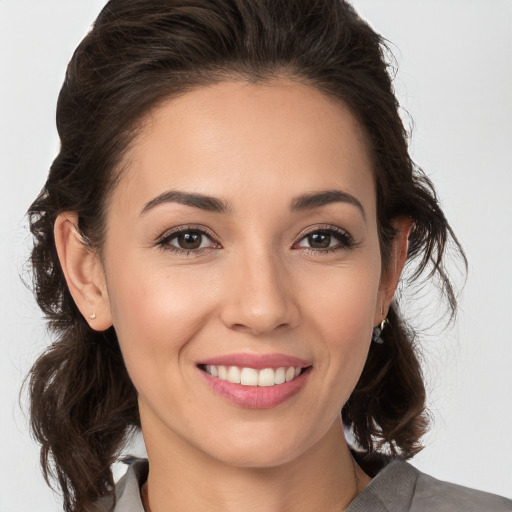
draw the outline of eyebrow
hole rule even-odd
[[[364,219],[366,220],[365,211],[360,201],[352,195],[346,192],[335,189],[310,193],[299,196],[292,201],[292,211],[302,211],[316,208],[333,203],[340,202],[350,204],[358,208],[360,211]]]
[[[232,211],[230,204],[217,198],[197,193],[192,193],[174,190],[170,190],[163,193],[146,203],[141,212],[141,216],[160,204],[169,203],[177,203],[201,209],[207,211],[217,213],[228,213]]]
[[[234,210],[229,202],[210,196],[198,193],[185,192],[176,190],[169,190],[159,195],[145,204],[140,214],[142,216],[150,210],[161,204],[168,203],[176,203],[201,209],[209,212],[218,213],[230,213]],[[350,194],[340,190],[334,189],[304,194],[293,199],[291,203],[291,211],[303,211],[318,208],[330,204],[340,202],[353,205],[359,209],[364,219],[366,219],[364,208],[359,200]]]

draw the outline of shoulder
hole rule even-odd
[[[140,493],[140,489],[147,478],[149,465],[147,459],[133,459],[126,473],[115,486],[115,491],[114,495],[103,498],[97,501],[94,508],[89,512],[144,512]]]
[[[459,485],[439,480],[416,470],[418,475],[413,501],[412,503],[416,508],[411,507],[411,511],[435,510],[441,512],[455,512],[453,511],[478,512],[482,511],[489,512],[512,512],[512,501],[503,497],[493,494],[476,490]]]
[[[438,480],[421,472],[405,461],[394,461],[384,468],[359,495],[348,508],[347,512],[484,512],[512,512],[512,501],[503,497]]]

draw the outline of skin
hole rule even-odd
[[[163,104],[147,118],[142,131],[125,159],[123,175],[108,202],[106,237],[101,257],[81,243],[74,212],[66,212],[57,219],[55,230],[57,248],[71,293],[92,329],[103,330],[114,324],[128,371],[138,392],[142,429],[150,463],[148,494],[152,512],[200,510],[288,511],[343,510],[371,479],[352,460],[343,433],[339,412],[356,385],[368,353],[373,327],[384,319],[406,257],[410,220],[396,219],[397,234],[388,267],[383,271],[377,234],[375,181],[365,135],[348,108],[309,86],[283,79],[266,85],[232,81],[198,89]],[[279,352],[311,361],[313,367],[305,387],[296,396],[271,409],[248,409],[228,402],[207,388],[196,367],[197,360],[237,352],[264,354]],[[141,212],[152,200],[170,189],[205,194],[229,203],[229,211],[220,213],[167,201]],[[362,207],[340,201],[292,212],[290,205],[297,196],[334,189],[350,194]],[[177,227],[207,230],[199,250],[179,253],[179,240],[168,235]],[[332,232],[328,250],[316,247],[306,235],[323,229],[342,230],[342,238]],[[166,244],[157,243],[166,235]]]

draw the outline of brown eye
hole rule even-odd
[[[346,231],[336,227],[327,229],[321,229],[314,231],[312,231],[304,236],[297,245],[296,247],[312,251],[318,254],[322,254],[334,251],[352,248],[354,243],[352,238]]]
[[[200,248],[203,240],[203,235],[198,232],[186,232],[177,236],[175,239],[179,248],[187,250],[197,249]]]
[[[161,238],[157,245],[164,249],[183,254],[188,254],[199,253],[204,249],[219,248],[218,244],[211,239],[213,238],[203,231],[198,229],[182,229]]]
[[[307,239],[310,247],[317,249],[324,249],[329,247],[331,243],[331,238],[332,238],[330,233],[322,232],[316,232],[308,235]]]

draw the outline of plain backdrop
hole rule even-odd
[[[455,326],[444,331],[435,325],[422,340],[433,427],[421,454],[413,459],[413,465],[439,478],[512,497],[512,475],[509,468],[512,449],[512,200],[512,1],[506,0],[354,0],[354,5],[371,24],[390,41],[400,67],[395,82],[408,127],[415,120],[411,154],[436,184],[442,205],[466,251],[470,263],[469,276],[461,300],[461,310]],[[1,397],[0,450],[3,460],[0,471],[0,511],[5,512],[56,512],[59,501],[43,482],[38,465],[38,449],[28,434],[25,400],[20,408],[17,397],[25,374],[48,341],[39,311],[19,275],[30,281],[25,264],[30,244],[24,213],[41,188],[59,145],[54,124],[56,100],[66,65],[74,49],[103,5],[105,0],[0,0],[0,285]],[[433,294],[423,299],[427,312],[438,299]],[[409,317],[415,322],[417,310],[409,310]]]

